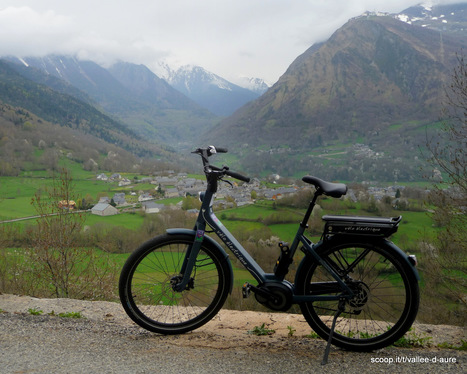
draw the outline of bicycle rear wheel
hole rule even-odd
[[[398,254],[391,250],[382,242],[377,244],[369,243],[336,243],[323,249],[319,254],[340,276],[354,293],[354,297],[345,302],[345,308],[337,320],[332,344],[348,350],[361,351],[370,351],[390,345],[403,336],[408,330],[414,321],[418,311],[419,301],[419,293],[418,282],[409,264]],[[336,295],[340,293],[336,288],[337,282],[321,265],[314,262],[311,256],[305,256],[296,277],[297,294],[321,294]],[[328,340],[333,318],[338,309],[338,301],[314,301],[300,304],[301,310],[305,318],[314,331],[324,339]],[[324,287],[329,287],[330,291],[326,292]],[[319,288],[315,282],[321,282]]]
[[[181,278],[180,270],[188,247],[193,244],[194,236],[190,235],[170,235],[166,234],[155,238],[144,244],[130,256],[122,269],[119,282],[119,292],[121,302],[126,312],[132,320],[142,327],[150,331],[165,334],[176,334],[188,332],[201,326],[214,317],[224,303],[231,287],[231,277],[229,265],[218,249],[208,243],[203,243],[199,253],[188,284],[184,290],[180,292],[174,290],[174,286]]]

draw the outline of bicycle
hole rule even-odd
[[[201,156],[207,181],[206,191],[200,193],[201,207],[193,230],[175,228],[144,243],[130,255],[122,269],[119,282],[120,299],[126,312],[133,321],[147,330],[163,334],[181,334],[198,328],[213,318],[222,307],[233,286],[233,272],[229,257],[223,247],[207,234],[214,232],[259,284],[255,285],[247,283],[242,288],[244,298],[253,293],[258,302],[275,311],[287,311],[293,304],[297,304],[310,327],[327,342],[324,364],[331,344],[352,351],[372,351],[392,344],[409,330],[418,312],[419,300],[418,274],[415,257],[407,255],[387,238],[397,230],[402,217],[386,218],[323,215],[324,230],[319,243],[313,243],[306,235],[307,224],[317,200],[322,195],[339,198],[347,194],[347,185],[339,183],[331,183],[312,176],[306,176],[301,180],[315,187],[315,192],[291,245],[280,241],[280,255],[272,273],[266,273],[213,213],[212,205],[219,181],[229,177],[248,183],[250,179],[225,167],[220,168],[210,164],[209,157],[217,153],[226,153],[226,149],[211,146],[191,152]],[[305,254],[296,271],[294,283],[284,279],[298,248]]]

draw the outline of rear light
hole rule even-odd
[[[409,255],[408,257],[409,261],[413,266],[417,266],[418,265],[418,261],[417,260],[416,255]]]

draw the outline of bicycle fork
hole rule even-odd
[[[196,230],[195,238],[193,243],[188,246],[184,260],[182,266],[180,270],[180,275],[173,278],[173,282],[172,287],[174,291],[179,292],[186,290],[189,285],[191,279],[190,276],[195,265],[197,256],[198,256],[204,236],[204,230]]]

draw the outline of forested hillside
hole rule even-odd
[[[6,63],[0,61],[0,135],[1,143],[0,154],[1,166],[0,175],[17,175],[23,168],[56,169],[59,158],[65,155],[70,158],[83,164],[86,169],[127,170],[140,163],[139,158],[157,158],[163,161],[176,160],[175,153],[168,148],[147,142],[122,124],[101,112],[95,107],[66,94],[60,93],[50,88],[27,79],[18,74]]]
[[[153,143],[161,143],[177,147],[189,147],[191,140],[195,134],[209,129],[214,123],[217,117],[172,87],[143,65],[120,62],[107,69],[91,61],[82,61],[70,56],[58,56],[53,55],[41,57],[8,58],[11,67],[22,76],[39,83],[81,100],[87,101],[94,106],[98,106],[103,111],[136,134]]]

